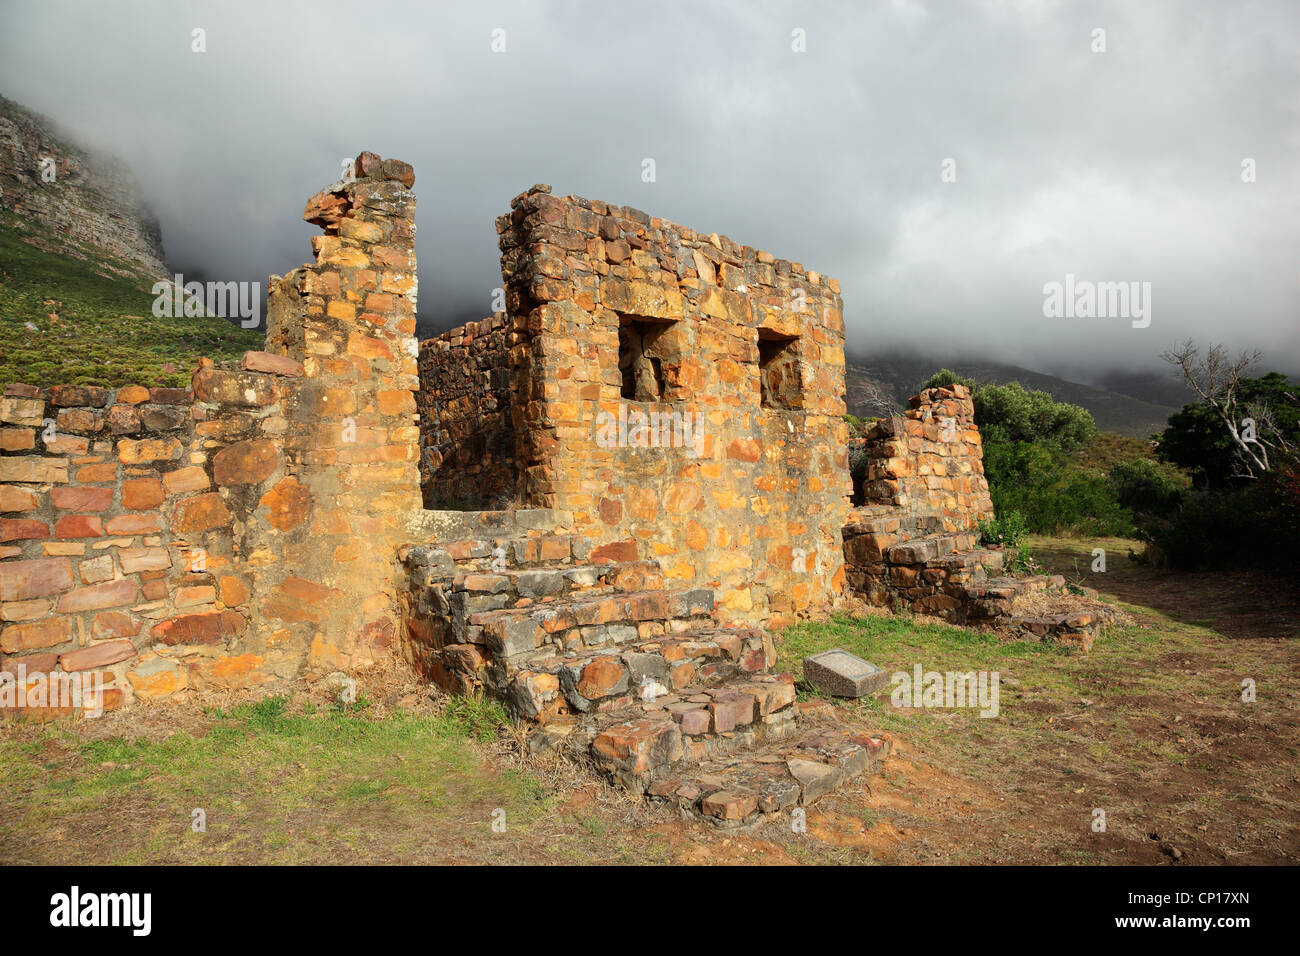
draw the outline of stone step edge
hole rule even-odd
[[[700,693],[733,680],[746,682],[767,674],[775,658],[775,646],[769,634],[759,629],[703,627],[677,634],[657,637],[631,644],[596,646],[572,656],[554,656],[520,662],[518,669],[508,673],[500,692],[519,716],[534,721],[564,703],[579,713],[605,713],[625,704],[651,704],[643,695],[649,690],[657,698]],[[609,692],[595,695],[593,691],[605,689]]]
[[[519,592],[518,583],[522,578],[538,578],[550,575],[562,577],[574,585],[564,590],[579,592],[600,586],[600,582],[612,575],[635,572],[662,577],[662,570],[658,562],[653,560],[640,560],[603,564],[577,564],[554,567],[516,568],[504,571],[455,569],[441,569],[431,573],[423,586],[429,587],[438,586],[449,587],[451,591],[492,594],[507,591]],[[624,589],[612,584],[614,590],[651,590],[645,587]],[[584,584],[578,579],[583,576],[590,576],[592,580]],[[565,592],[561,590],[541,595],[547,597]]]
[[[535,532],[544,534],[573,528],[573,512],[556,509],[533,508],[501,511],[460,511],[424,509],[411,516],[408,526],[410,534],[425,543],[489,536],[517,535]]]
[[[546,603],[541,602],[521,608],[505,608],[471,614],[468,624],[473,627],[481,627],[485,642],[496,656],[508,658],[535,651],[550,642],[546,638],[558,636],[562,640],[566,632],[584,627],[626,624],[682,622],[702,618],[711,619],[714,612],[713,589],[647,590],[618,592],[593,598],[584,598],[579,591]]]
[[[488,536],[458,539],[444,542],[409,542],[398,549],[398,560],[409,568],[422,567],[439,567],[454,570],[468,563],[478,561],[505,561],[507,565],[544,566],[548,563],[565,564],[574,560],[585,560],[592,549],[590,539],[576,533],[560,534],[540,534],[532,536]],[[535,557],[519,557],[520,549],[535,545],[539,554]]]
[[[723,828],[749,828],[799,806],[806,807],[858,777],[879,772],[891,749],[891,740],[882,734],[868,735],[845,731],[840,743],[832,735],[818,734],[797,742],[782,743],[747,755],[725,767],[678,768],[652,782],[646,791],[649,798],[674,804],[685,814]],[[830,747],[805,746],[821,737]]]

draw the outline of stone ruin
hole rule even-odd
[[[409,165],[362,152],[350,177],[310,199],[303,218],[324,230],[313,240],[314,262],[270,281],[265,351],[247,353],[237,369],[201,361],[189,389],[8,386],[0,403],[0,645],[4,673],[27,682],[86,674],[102,683],[95,704],[109,708],[205,688],[260,694],[399,654],[425,677],[455,692],[492,694],[532,728],[532,746],[567,748],[616,781],[726,826],[817,799],[842,780],[877,768],[889,741],[839,725],[824,704],[796,702],[792,675],[777,673],[773,630],[840,603],[845,593],[970,622],[1011,620],[1019,591],[1060,586],[998,579],[999,553],[976,548],[975,523],[991,509],[969,395],[961,386],[923,391],[903,418],[878,422],[867,437],[868,478],[853,508],[844,399],[844,330],[839,282],[785,259],[626,208],[532,187],[497,222],[507,310],[418,344],[414,174]],[[75,713],[85,702],[8,708],[39,718]]]

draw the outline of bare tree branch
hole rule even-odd
[[[1243,408],[1240,398],[1240,381],[1258,363],[1261,353],[1244,351],[1232,360],[1223,345],[1212,345],[1202,360],[1198,348],[1190,338],[1177,348],[1161,354],[1161,358],[1179,369],[1186,383],[1223,422],[1233,442],[1242,476],[1254,478],[1270,470],[1269,448],[1287,447],[1271,409],[1257,402]],[[1253,429],[1247,429],[1246,419],[1253,420]]]

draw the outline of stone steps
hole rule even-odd
[[[601,715],[581,718],[576,725],[544,728],[538,735],[561,739],[571,754],[587,759],[596,770],[623,788],[674,804],[686,814],[723,827],[748,826],[797,806],[806,806],[857,776],[878,771],[890,745],[887,738],[846,728],[816,710],[830,711],[820,702],[810,711],[797,703],[790,675],[763,675],[752,679],[732,680],[711,689],[691,689],[647,703],[621,706]]]
[[[416,535],[427,541],[449,542],[479,539],[527,537],[531,535],[549,534],[572,526],[572,513],[550,509],[517,509],[502,511],[468,511],[424,510],[418,516],[418,528],[413,530]]]
[[[435,545],[408,546],[404,559],[409,566],[427,568],[432,575],[459,570],[498,573],[515,570],[563,566],[585,561],[591,549],[589,540],[577,534],[496,537],[490,536],[449,540]]]
[[[568,594],[562,600],[470,614],[468,621],[471,628],[479,628],[483,641],[497,658],[527,661],[540,649],[545,648],[552,654],[580,651],[588,647],[630,640],[633,629],[640,638],[655,637],[674,632],[680,633],[712,623],[714,596],[711,589],[668,591],[656,588],[585,597],[579,592]]]
[[[828,793],[861,776],[878,773],[892,745],[887,737],[828,727],[805,737],[803,733],[787,735],[784,740],[768,743],[741,756],[716,757],[701,763],[674,768],[659,776],[646,790],[650,797],[672,803],[685,812],[722,827],[747,827],[797,806],[809,806]]]
[[[801,724],[791,676],[771,674],[777,651],[764,629],[718,626],[712,589],[666,590],[660,565],[614,549],[607,556],[579,535],[517,528],[492,511],[438,519],[448,532],[466,536],[403,548],[410,584],[406,625],[414,662],[433,679],[456,692],[485,692],[505,702],[512,715],[530,727],[530,748],[564,747],[604,776],[633,791],[672,801],[686,812],[722,826],[740,826],[815,799],[835,785],[875,766],[887,745],[845,732],[823,739],[824,727]]]
[[[505,677],[496,679],[506,687],[505,695],[514,710],[524,717],[544,723],[565,711],[573,713],[604,712],[623,705],[653,701],[674,694],[697,694],[733,678],[742,679],[769,671],[775,656],[774,644],[766,633],[755,629],[726,629],[700,627],[681,635],[634,642],[625,646],[607,646],[570,654],[535,657],[511,669],[507,664]]]

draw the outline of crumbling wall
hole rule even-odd
[[[520,337],[506,313],[486,318],[420,342],[419,367],[420,388],[416,396],[420,422],[421,470],[424,507],[432,509],[467,510],[498,510],[513,505],[517,491],[516,435],[513,420],[513,379],[510,361],[511,348]]]
[[[363,152],[355,162],[355,180],[337,183],[309,201],[304,217],[326,231],[313,240],[316,261],[270,283],[266,352],[247,352],[240,368],[220,368],[203,359],[188,390],[59,388],[9,387],[0,403],[0,538],[0,641],[6,672],[91,671],[106,679],[110,707],[137,695],[164,697],[186,687],[260,689],[356,666],[389,652],[400,617],[401,570],[395,557],[420,512],[416,388],[414,213],[413,174],[408,165]]]
[[[636,210],[572,196],[560,198],[539,186],[516,198],[498,225],[508,308],[520,333],[515,401],[521,499],[533,506],[571,511],[576,530],[601,542],[592,559],[657,558],[670,579],[716,587],[723,619],[764,621],[779,626],[836,597],[843,579],[840,535],[851,487],[847,466],[842,309],[838,281],[721,236],[701,234]]]
[[[927,389],[911,399],[909,409],[901,416],[880,419],[869,426],[863,438],[868,461],[862,492],[865,505],[885,505],[897,508],[904,514],[937,518],[937,530],[953,532],[974,530],[979,521],[992,516],[992,503],[983,469],[981,437],[974,419],[973,403],[968,387],[958,384],[947,387]]]
[[[842,531],[847,587],[870,603],[882,606],[897,603],[923,613],[950,613],[962,607],[965,589],[989,570],[995,573],[1002,567],[1002,554],[977,550],[979,521],[993,517],[992,503],[983,470],[981,437],[975,422],[970,391],[956,383],[948,387],[929,389],[912,398],[904,415],[874,422],[863,439],[868,462],[862,489],[864,504],[852,510]]]

